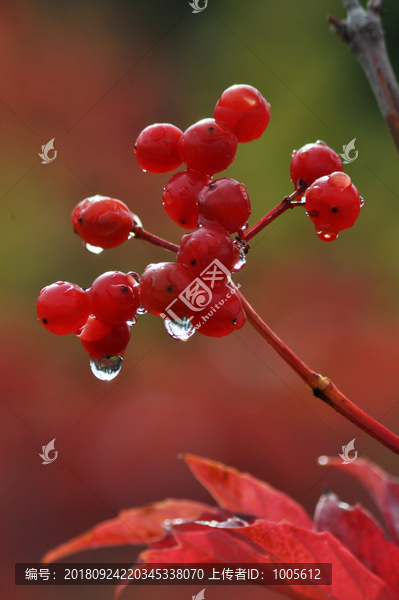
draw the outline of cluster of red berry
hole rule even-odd
[[[59,282],[42,289],[37,302],[38,318],[48,330],[57,334],[76,333],[89,356],[93,373],[101,379],[112,379],[120,370],[123,356],[130,338],[130,326],[136,322],[136,314],[147,312],[163,317],[168,333],[177,339],[186,340],[196,331],[211,337],[225,336],[243,327],[246,317],[230,274],[239,270],[245,265],[245,252],[249,248],[246,233],[251,207],[245,185],[229,178],[212,179],[214,174],[227,168],[234,160],[238,142],[249,142],[261,136],[270,121],[270,107],[259,91],[249,85],[236,85],[224,91],[216,104],[212,119],[203,119],[183,132],[172,124],[155,124],[144,129],[138,137],[133,150],[142,169],[154,173],[165,173],[176,169],[184,162],[187,168],[171,177],[163,192],[163,206],[169,217],[183,228],[193,230],[182,237],[177,253],[177,262],[150,264],[140,277],[135,273],[108,272],[98,277],[87,291],[74,284]],[[352,226],[358,216],[362,201],[350,178],[343,173],[340,157],[323,142],[305,145],[291,156],[291,178],[297,191],[296,203],[305,204],[307,213],[314,223],[319,237],[325,241],[331,241],[337,237],[339,231]],[[97,252],[119,245],[142,230],[141,222],[122,201],[95,195],[79,203],[72,212],[73,228],[90,251]],[[301,200],[303,189],[305,202]]]

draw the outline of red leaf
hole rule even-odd
[[[168,499],[164,501],[143,506],[138,508],[121,511],[117,518],[102,522],[84,534],[80,535],[48,552],[43,558],[42,562],[47,563],[53,562],[59,559],[86,549],[129,544],[146,545],[164,537],[165,531],[162,525],[165,520],[179,518],[183,519],[196,517],[205,511],[212,512],[213,508],[201,503],[187,500]]]
[[[372,573],[333,536],[327,532],[320,533],[298,527],[288,523],[276,523],[260,519],[251,525],[229,529],[223,523],[223,528],[197,523],[188,523],[172,526],[172,532],[177,544],[175,548],[170,548],[154,553],[150,550],[143,552],[139,557],[146,562],[173,562],[263,563],[268,562],[301,563],[313,563],[321,562],[332,563],[332,585],[299,585],[269,586],[288,596],[299,599],[327,600],[394,600],[395,597],[381,579]]]
[[[311,528],[312,522],[301,505],[282,492],[246,473],[242,473],[231,467],[227,467],[221,463],[202,458],[194,455],[186,454],[184,458],[194,475],[209,492],[221,507],[236,513],[251,515],[264,518],[270,521],[278,522],[284,520],[302,527]]]
[[[358,459],[354,462],[344,465],[338,458],[322,456],[319,460],[319,464],[324,465],[332,465],[342,469],[357,478],[367,489],[382,513],[388,531],[393,541],[399,546],[399,478],[393,477],[387,473],[376,464],[366,459]]]
[[[321,497],[315,511],[314,525],[315,531],[329,531],[370,570],[381,578],[399,598],[399,548],[387,540],[380,526],[371,514],[359,505],[352,507],[345,503],[341,502],[335,494],[328,494]]]

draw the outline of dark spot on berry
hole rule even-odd
[[[309,215],[313,217],[318,217],[320,213],[316,210],[311,210],[313,211],[309,211]]]
[[[194,266],[196,265],[196,260],[195,259],[191,259],[190,264]]]
[[[45,318],[43,318],[42,321],[45,325],[46,324],[48,323],[48,320]]]
[[[232,323],[234,326],[237,322],[237,318],[234,318],[232,322]]]
[[[209,187],[208,185],[209,189],[213,189],[215,187],[215,183],[210,184]]]
[[[123,285],[121,287],[121,292],[123,293],[127,293],[128,291],[128,287]]]
[[[137,144],[135,144],[134,147],[134,149],[137,149]]]
[[[213,126],[209,126],[208,129],[209,131],[213,131],[214,129],[214,127]]]
[[[79,217],[78,220],[81,224],[83,220],[82,217]]]
[[[334,206],[335,207],[332,207],[331,211],[334,213],[338,212],[338,207]]]
[[[168,285],[166,289],[166,291],[171,292],[175,291],[174,290],[174,286],[172,285]]]
[[[108,360],[112,358],[111,356],[106,356],[105,358]]]
[[[181,221],[181,224],[184,225],[187,223],[185,221]]]

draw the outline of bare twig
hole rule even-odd
[[[381,16],[384,11],[382,0],[369,0],[366,11],[358,0],[342,0],[347,13],[346,21],[332,16],[328,17],[332,30],[347,44],[349,48],[357,57],[368,79],[379,106],[381,112],[388,126],[396,147],[399,153],[399,87],[389,59],[385,42],[385,37],[381,21]]]
[[[314,396],[320,399],[368,434],[394,452],[399,455],[399,437],[387,429],[343,395],[333,382],[312,370],[289,349],[284,343],[264,322],[237,288],[236,291],[239,296],[249,322],[283,359],[298,375],[312,391]]]

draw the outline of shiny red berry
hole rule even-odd
[[[250,200],[246,190],[246,186],[233,179],[227,178],[221,178],[214,181],[209,185],[201,190],[197,196],[199,215],[198,223],[201,225],[218,225],[231,234],[247,226],[247,222],[251,212]]]
[[[90,342],[95,341],[102,338],[111,330],[112,326],[104,323],[98,319],[93,315],[89,315],[88,319],[85,325],[79,330],[76,333],[80,340]]]
[[[89,355],[91,359],[101,359],[119,356],[123,356],[130,339],[130,327],[125,323],[123,324],[114,326],[102,337],[98,339],[90,341],[85,339],[84,332],[79,336],[83,347]]]
[[[143,170],[153,173],[166,173],[172,171],[177,168],[182,164],[182,160],[179,156],[178,147],[178,143],[183,133],[180,129],[171,124],[165,123],[149,125],[139,135],[134,146],[134,151],[138,162]]]
[[[314,224],[318,237],[324,241],[329,242],[334,240],[338,237],[338,233],[342,230],[352,227],[358,217],[363,201],[348,175],[340,171],[325,176],[318,179],[305,191],[306,207],[306,212]]]
[[[91,287],[87,292],[89,303],[90,312],[94,315],[101,321],[111,326],[124,323],[133,319],[140,305],[140,297],[138,284],[130,275],[117,271],[111,271],[103,274],[94,281]]]
[[[113,199],[107,197],[96,195],[96,196],[86,199],[77,205],[72,213],[72,222],[75,230],[80,236],[86,244],[105,249],[116,247],[127,240],[133,228],[133,217],[131,212],[127,206],[119,200]]]
[[[255,88],[249,85],[234,85],[224,91],[217,102],[213,114],[214,118],[227,124],[237,137],[238,142],[243,143],[249,142],[259,138],[265,130],[270,120],[270,106],[260,92]]]
[[[198,228],[182,237],[179,250],[177,256],[177,262],[186,266],[194,278],[200,276],[203,271],[210,267],[212,262],[216,259],[231,273],[240,256],[240,251],[228,234],[222,229],[218,227],[207,226]]]
[[[210,184],[212,180],[208,175],[188,169],[180,172],[174,175],[165,186],[162,198],[164,208],[169,217],[177,224],[186,229],[193,229],[197,226],[198,214],[196,199],[197,193],[205,186]]]
[[[192,283],[192,277],[186,267],[180,264],[174,263],[160,263],[156,264],[150,264],[145,270],[140,278],[140,294],[142,306],[149,312],[155,315],[160,316],[165,313],[168,306],[175,301],[172,308],[174,313],[179,317],[186,316],[188,309],[185,303],[179,298],[179,294],[185,290]]]
[[[212,291],[212,299],[204,309],[200,312],[195,314],[192,319],[192,323],[198,332],[209,337],[222,337],[230,334],[242,328],[247,320],[239,298],[232,288],[224,284],[216,287]]]
[[[216,173],[224,170],[233,162],[237,147],[237,139],[235,135],[226,124],[209,118],[210,119],[204,119],[190,126],[184,133],[179,142],[179,153],[182,161],[186,164],[188,168],[205,173],[210,176]]]
[[[64,335],[73,333],[83,327],[87,320],[89,315],[89,305],[87,296],[85,291],[76,284],[67,282],[59,281],[42,289],[37,300],[37,314],[40,321],[46,329],[56,334]]]
[[[336,171],[342,171],[342,162],[340,156],[323,141],[318,141],[314,143],[307,144],[297,151],[293,151],[290,167],[290,174],[291,180],[297,189],[300,180],[304,181],[307,185],[311,185],[315,180],[325,175],[331,174]]]

